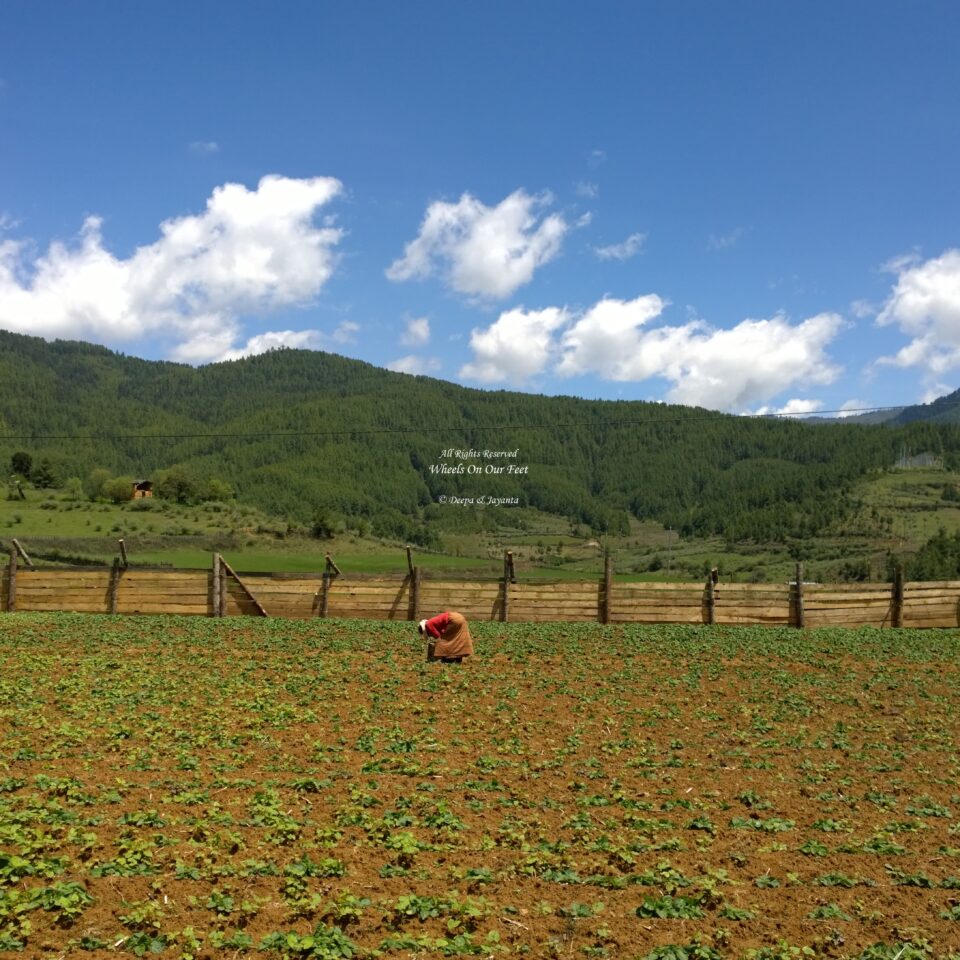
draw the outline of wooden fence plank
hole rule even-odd
[[[748,623],[775,624],[798,623],[795,585],[716,583],[709,585],[646,582],[624,583],[603,580],[515,582],[506,562],[503,578],[463,582],[389,575],[325,576],[328,616],[404,620],[424,609],[428,615],[444,609],[457,609],[470,619],[536,622],[608,620],[612,623]],[[322,604],[315,574],[245,574],[242,581],[221,576],[221,590],[213,589],[210,571],[89,568],[56,569],[15,566],[16,552],[2,571],[2,589],[7,609],[31,610],[209,615],[219,598],[227,615],[252,615],[265,605],[282,616],[311,618]],[[897,584],[805,584],[803,591],[803,621],[808,626],[894,625],[897,620]],[[898,618],[908,626],[960,626],[960,580],[902,584]]]

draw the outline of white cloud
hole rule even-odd
[[[539,209],[552,202],[549,193],[533,197],[519,189],[494,207],[488,207],[466,192],[456,204],[437,200],[429,206],[416,239],[407,244],[403,257],[395,261],[387,271],[388,278],[395,281],[427,277],[441,264],[444,281],[459,293],[487,298],[505,298],[531,280],[536,269],[553,259],[558,253],[568,225],[558,213],[539,218]]]
[[[667,397],[675,402],[718,409],[741,410],[799,385],[832,383],[842,371],[828,359],[826,348],[843,326],[843,319],[837,314],[825,313],[804,320],[795,326],[780,314],[770,319],[744,320],[732,329],[700,332],[693,330],[678,344],[681,348],[665,369],[664,375],[675,382]]]
[[[856,399],[852,399],[844,402],[839,409],[836,414],[838,418],[844,418],[849,416],[858,415],[872,409],[869,404],[864,401]]]
[[[854,300],[850,305],[850,311],[853,316],[858,319],[865,319],[876,315],[880,308],[875,304],[869,301],[862,299]]]
[[[708,239],[707,249],[711,251],[721,251],[729,249],[737,245],[747,232],[744,227],[737,227],[729,233],[724,235],[717,235],[711,234]]]
[[[350,321],[342,321],[336,328],[330,338],[336,343],[341,344],[356,343],[356,334],[361,328],[357,323]]]
[[[782,407],[776,408],[764,406],[755,411],[756,415],[770,415],[802,417],[812,415],[823,408],[823,402],[815,400],[795,398],[788,400]]]
[[[575,184],[575,191],[578,196],[588,199],[596,199],[599,195],[599,186],[595,183],[588,181],[580,181]]]
[[[318,331],[313,330],[295,331],[287,330],[283,331],[272,331],[257,335],[249,339],[244,347],[237,349],[227,349],[219,356],[218,360],[234,360],[264,353],[270,350],[283,348],[296,349],[314,349],[321,343],[321,336]],[[206,347],[208,354],[215,349],[215,342]],[[191,357],[183,355],[179,358],[190,362]]]
[[[663,367],[672,348],[670,328],[662,328],[649,334],[641,334],[639,328],[662,313],[667,303],[654,293],[629,301],[604,298],[584,313],[562,335],[563,356],[556,370],[562,377],[594,372],[609,380],[641,380],[654,375]]]
[[[437,358],[426,358],[414,355],[407,355],[391,362],[386,365],[388,370],[415,375],[422,375],[439,370],[442,362]]]
[[[203,213],[164,221],[157,242],[138,248],[128,259],[118,259],[104,247],[99,217],[87,217],[76,244],[51,243],[46,253],[28,261],[26,243],[0,239],[0,328],[41,336],[91,339],[113,345],[157,334],[176,339],[173,356],[197,362],[219,359],[236,349],[240,316],[310,303],[333,273],[341,231],[328,223],[317,227],[312,218],[342,190],[335,178],[292,179],[267,175],[252,192],[239,183],[216,187]]]
[[[430,325],[429,318],[425,317],[408,319],[405,331],[401,338],[401,343],[407,346],[422,346],[429,342],[430,338]]]
[[[922,261],[914,255],[899,258],[887,266],[898,274],[896,283],[875,322],[880,326],[895,325],[912,340],[894,356],[880,358],[879,363],[905,367],[917,366],[925,369],[928,376],[937,377],[949,370],[960,367],[960,249],[950,249],[937,258]]]
[[[615,259],[621,261],[625,261],[640,253],[646,238],[646,234],[637,232],[630,235],[622,243],[599,247],[594,247],[594,252],[598,259],[605,260]]]
[[[917,250],[894,256],[879,267],[882,272],[895,273],[899,273],[921,262],[922,258]]]
[[[192,141],[189,145],[188,149],[194,154],[200,156],[207,156],[220,152],[220,145],[214,141]]]
[[[924,404],[929,404],[936,400],[953,392],[957,388],[943,383],[936,383],[931,386],[923,395],[920,402]]]
[[[509,311],[485,330],[474,330],[470,342],[476,360],[461,368],[460,376],[487,382],[520,382],[549,371],[561,376],[593,374],[607,380],[637,382],[658,376],[673,382],[666,398],[671,402],[744,412],[794,387],[833,382],[840,372],[826,354],[826,348],[844,323],[837,314],[820,314],[793,325],[780,314],[770,319],[746,320],[729,330],[714,330],[698,319],[679,326],[650,326],[662,313],[667,303],[654,293],[628,301],[605,299],[577,315],[554,307],[537,312]]]
[[[588,157],[587,163],[590,168],[595,169],[605,163],[607,156],[605,151],[601,149],[593,149]]]
[[[521,384],[544,371],[557,352],[552,335],[569,320],[567,312],[559,308],[549,308],[539,311],[528,311],[518,308],[504,313],[486,330],[474,329],[471,334],[470,344],[475,356],[474,362],[464,365],[458,373],[462,378],[487,382],[506,382]]]

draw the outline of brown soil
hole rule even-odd
[[[558,655],[555,644],[514,657],[506,630],[478,639],[481,654],[460,666],[422,663],[416,641],[397,631],[380,644],[370,625],[271,627],[233,623],[135,627],[147,621],[16,617],[0,630],[0,897],[0,930],[16,931],[9,897],[76,880],[93,900],[73,918],[56,906],[30,908],[19,957],[100,956],[167,945],[164,956],[225,957],[252,953],[269,935],[338,924],[362,957],[380,949],[387,956],[452,955],[482,944],[479,955],[642,957],[664,944],[710,947],[725,959],[765,947],[809,947],[818,957],[854,957],[874,943],[927,945],[933,957],[960,946],[960,882],[957,668],[950,657],[872,656],[803,647],[797,655],[715,647],[618,649],[607,631],[587,634],[576,657]],[[424,898],[425,919],[403,915],[404,896]],[[290,956],[310,956],[302,940],[285,948]],[[344,896],[367,900],[349,917]],[[690,913],[673,919],[653,915],[658,910]]]

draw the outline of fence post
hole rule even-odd
[[[32,567],[33,564],[29,556],[16,538],[13,538],[11,542],[18,553],[28,567]]]
[[[612,556],[606,551],[604,563],[604,576],[603,599],[601,610],[601,622],[604,624],[609,624],[611,616],[611,602],[613,566]]]
[[[715,585],[712,574],[708,574],[705,585],[705,623],[709,625],[715,624]]]
[[[328,614],[328,602],[329,586],[331,578],[331,574],[326,570],[322,575],[322,587],[320,613],[320,618],[326,618]]]
[[[509,619],[509,583],[510,585],[513,569],[513,560],[512,551],[507,550],[504,554],[503,577],[502,583],[503,595],[503,599],[501,611],[501,621],[506,623]]]
[[[212,565],[211,600],[211,616],[216,617],[222,617],[222,612],[221,581],[222,577],[221,561],[220,554],[214,551]]]
[[[117,612],[118,606],[118,593],[120,577],[120,568],[121,562],[119,557],[114,557],[111,572],[109,594],[109,613],[114,616]]]
[[[903,626],[904,588],[904,569],[902,563],[897,563],[895,570],[892,601],[892,627],[899,628]]]
[[[220,561],[219,596],[220,598],[219,603],[220,617],[224,617],[227,615],[228,599],[228,578],[224,566],[224,560],[221,555]]]
[[[16,586],[17,564],[18,559],[16,546],[11,545],[8,578],[7,612],[14,612],[16,609]]]
[[[413,563],[411,544],[406,546],[406,553],[410,583],[410,593],[409,618],[413,621],[419,621],[420,568]]]
[[[795,583],[793,591],[794,623],[797,628],[805,628],[805,612],[803,582],[804,580],[804,570],[802,562],[797,562],[795,572]]]
[[[326,566],[323,575],[323,580],[320,617],[326,617],[328,613],[328,609],[330,585],[332,579],[341,575],[341,571],[329,553],[325,554]]]

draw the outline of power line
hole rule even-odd
[[[577,427],[614,427],[672,423],[692,423],[739,417],[743,419],[786,419],[811,417],[819,419],[831,415],[844,415],[841,419],[855,414],[904,410],[903,405],[894,405],[807,412],[787,412],[744,414],[729,414],[718,411],[703,415],[680,415],[672,417],[653,417],[618,420],[592,420],[523,424],[511,424],[499,423],[495,425],[471,424],[449,425],[438,427],[345,429],[322,431],[282,431],[278,430],[226,433],[92,434],[12,434],[0,435],[0,441],[94,441],[222,439],[290,438],[425,434],[451,432],[474,432],[515,430],[562,429]]]

